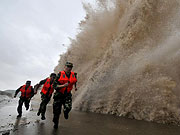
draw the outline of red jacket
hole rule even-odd
[[[69,82],[69,85],[66,87],[60,89],[59,91],[64,94],[64,92],[66,89],[68,94],[73,88],[73,86],[77,81],[77,80],[75,76],[74,72],[71,72],[70,78],[67,77],[65,71],[60,71],[61,73],[61,75],[58,81],[59,81],[59,83],[63,85],[64,84],[68,82]]]
[[[51,96],[54,90],[53,87],[53,82],[50,86],[50,78],[47,78],[46,82],[45,82],[41,91],[42,93],[46,95],[47,93],[50,97]],[[49,88],[50,88],[50,89],[49,90]],[[48,93],[48,91],[49,91],[49,92]]]
[[[32,97],[32,86],[30,86],[26,89],[25,90],[26,86],[27,85],[23,85],[21,89],[20,88],[21,93],[21,97],[29,98]]]

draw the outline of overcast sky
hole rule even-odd
[[[0,0],[0,90],[15,89],[24,84],[26,80],[31,80],[33,86],[37,83],[42,79],[46,78],[53,71],[54,67],[58,64],[59,55],[66,51],[66,49],[69,44],[68,36],[69,37],[73,38],[77,32],[78,28],[78,23],[84,18],[85,14],[82,4],[82,0]],[[63,43],[66,46],[62,46]]]

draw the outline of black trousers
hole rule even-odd
[[[40,112],[42,116],[44,116],[46,111],[46,107],[49,102],[51,98],[51,96],[48,96],[42,93],[41,94],[41,101],[42,99],[39,109],[39,114]]]
[[[72,94],[70,93],[65,94],[65,95],[58,92],[55,93],[53,99],[54,97],[53,108],[53,115],[54,113],[53,122],[56,124],[60,123],[59,122],[59,117],[61,113],[62,105],[63,107],[63,112],[68,114],[71,110],[72,108]]]
[[[20,97],[18,106],[17,111],[19,114],[22,114],[22,108],[23,102],[25,105],[27,111],[29,108],[30,99],[25,98],[21,97]]]

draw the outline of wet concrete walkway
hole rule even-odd
[[[39,106],[39,102],[32,101],[31,110],[26,112],[24,108],[23,115],[21,119],[16,119],[17,111],[16,113],[17,102],[16,98],[16,103],[12,103],[8,106],[0,108],[1,117],[0,115],[1,123],[1,130],[8,130],[11,135],[180,135],[180,127],[176,126],[153,123],[124,118],[110,115],[105,115],[92,113],[80,112],[75,110],[71,111],[69,119],[67,120],[64,119],[63,115],[61,115],[60,120],[59,127],[56,131],[53,127],[52,117],[52,106],[48,104],[46,116],[46,120],[41,120],[40,117],[36,115]]]
[[[12,135],[21,135],[25,134],[40,135],[89,135],[180,135],[180,127],[176,126],[165,125],[147,122],[134,120],[108,115],[104,115],[92,113],[88,113],[75,111],[72,111],[68,120],[65,120],[62,114],[60,119],[59,128],[56,130],[53,129],[52,114],[52,107],[48,107],[47,119],[43,121],[38,119],[35,123],[31,123],[25,126],[18,127],[18,130],[12,132]]]

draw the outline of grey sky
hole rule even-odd
[[[19,86],[24,84],[27,79],[32,80],[32,86],[49,75],[57,64],[59,59],[59,55],[66,51],[67,46],[69,43],[68,37],[74,37],[77,31],[79,21],[83,19],[85,15],[82,5],[82,0],[0,0],[0,68],[1,66],[0,75],[0,90],[13,89],[17,89]],[[66,44],[65,48],[62,44]]]

